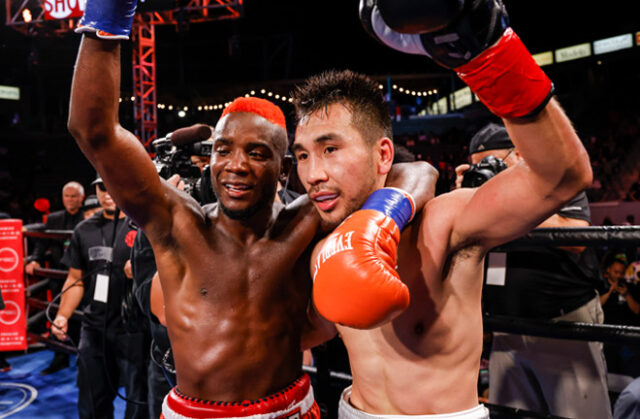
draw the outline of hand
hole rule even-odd
[[[471,166],[468,164],[460,164],[462,165],[458,165],[455,169],[456,177],[455,184],[455,188],[458,189],[462,188],[462,183],[464,176],[465,173],[469,170]]]
[[[64,341],[68,339],[67,333],[68,329],[68,320],[65,316],[58,315],[54,320],[51,329],[53,333],[60,341]]]
[[[133,279],[133,275],[132,268],[131,260],[127,260],[123,268],[124,273],[127,278],[129,279]]]
[[[616,291],[622,296],[626,296],[628,291],[628,288],[626,283],[624,282],[618,282],[617,285]]]
[[[174,174],[168,179],[167,180],[168,183],[182,191],[184,191],[185,187],[185,183],[181,179],[180,175],[176,174]]]
[[[40,268],[41,266],[36,260],[29,262],[25,267],[25,273],[29,275],[33,275],[36,268]]]

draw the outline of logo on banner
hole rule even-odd
[[[16,323],[20,318],[21,310],[19,305],[13,301],[5,301],[5,309],[0,310],[0,323],[7,325],[11,325]]]
[[[82,16],[85,10],[86,0],[43,0],[44,14],[45,20],[49,20],[73,18]]]
[[[0,250],[0,271],[5,272],[10,272],[14,270],[18,266],[19,260],[18,254],[15,250],[11,248],[6,247],[1,249]]]

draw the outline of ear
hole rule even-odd
[[[394,149],[392,140],[386,137],[382,137],[378,142],[378,153],[379,157],[378,166],[378,171],[380,175],[384,175],[388,174],[391,169],[393,163],[394,155]]]

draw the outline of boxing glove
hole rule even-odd
[[[346,326],[358,328],[372,328],[392,319],[408,307],[410,300],[409,289],[400,279],[396,269],[397,248],[402,228],[410,221],[416,211],[412,196],[402,190],[391,188],[383,188],[372,193],[361,209],[355,212],[334,230],[326,239],[316,257],[315,264],[313,294],[314,303],[320,314],[330,321]]]
[[[129,39],[133,18],[138,0],[87,0],[83,17],[81,18],[75,31],[76,33],[91,32],[95,33],[99,37],[105,39]]]
[[[535,62],[519,38],[509,26],[508,14],[500,0],[426,0],[420,1],[398,0],[360,0],[360,18],[367,32],[388,46],[405,53],[426,55],[444,67],[455,70],[458,75],[493,113],[503,118],[516,118],[533,116],[542,110],[553,94],[553,84]]]

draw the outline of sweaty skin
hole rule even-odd
[[[303,348],[310,347],[336,332],[332,327],[314,327],[318,316],[309,308],[311,283],[308,271],[310,249],[320,223],[317,212],[305,197],[285,208],[274,200],[286,144],[286,134],[282,128],[253,113],[233,112],[218,121],[212,141],[211,178],[219,204],[202,208],[194,200],[159,178],[154,166],[137,138],[120,126],[117,119],[120,84],[120,48],[118,42],[97,39],[86,34],[81,43],[73,79],[68,126],[77,143],[96,169],[116,202],[144,231],[153,246],[164,299],[166,321],[174,355],[178,389],[188,396],[215,401],[236,401],[260,398],[280,390],[300,376]],[[393,186],[417,188],[417,202],[425,202],[432,196],[436,177],[431,174],[417,178],[399,176]]]
[[[289,208],[274,204],[276,186],[282,164],[283,143],[275,140],[279,127],[254,114],[238,112],[227,115],[217,127],[211,166],[212,179],[220,202],[234,212],[254,208],[251,215],[239,220],[230,218],[216,206],[201,208],[194,200],[159,178],[153,164],[138,140],[119,125],[117,119],[120,78],[120,48],[118,42],[98,40],[84,35],[78,56],[71,95],[69,128],[83,151],[98,171],[117,204],[142,227],[153,245],[166,306],[166,320],[171,340],[176,368],[178,389],[188,396],[209,400],[234,401],[259,398],[281,389],[299,377],[301,370],[301,337],[303,328],[307,326],[307,313],[311,284],[308,274],[308,256],[305,252],[315,235],[319,223],[315,210],[303,200]]]
[[[353,381],[350,403],[359,409],[372,414],[443,414],[470,409],[478,405],[477,382],[482,342],[481,294],[484,257],[491,248],[521,236],[547,218],[591,182],[591,171],[588,156],[559,105],[553,99],[534,120],[504,120],[507,130],[526,161],[504,171],[478,188],[457,190],[437,197],[427,203],[417,217],[402,234],[398,250],[398,273],[410,289],[411,303],[407,310],[391,321],[377,328],[360,330],[337,325],[348,351]],[[349,111],[341,104],[333,104],[301,121],[297,128],[294,148],[298,162],[299,177],[307,190],[329,190],[340,196],[327,211],[316,205],[323,220],[344,219],[349,213],[346,200],[369,194],[357,180],[366,176],[348,177],[342,170],[357,170],[364,165],[354,148],[362,148],[363,140],[351,123]],[[383,164],[377,162],[368,176],[380,175]],[[313,262],[322,244],[322,240],[314,249]]]

